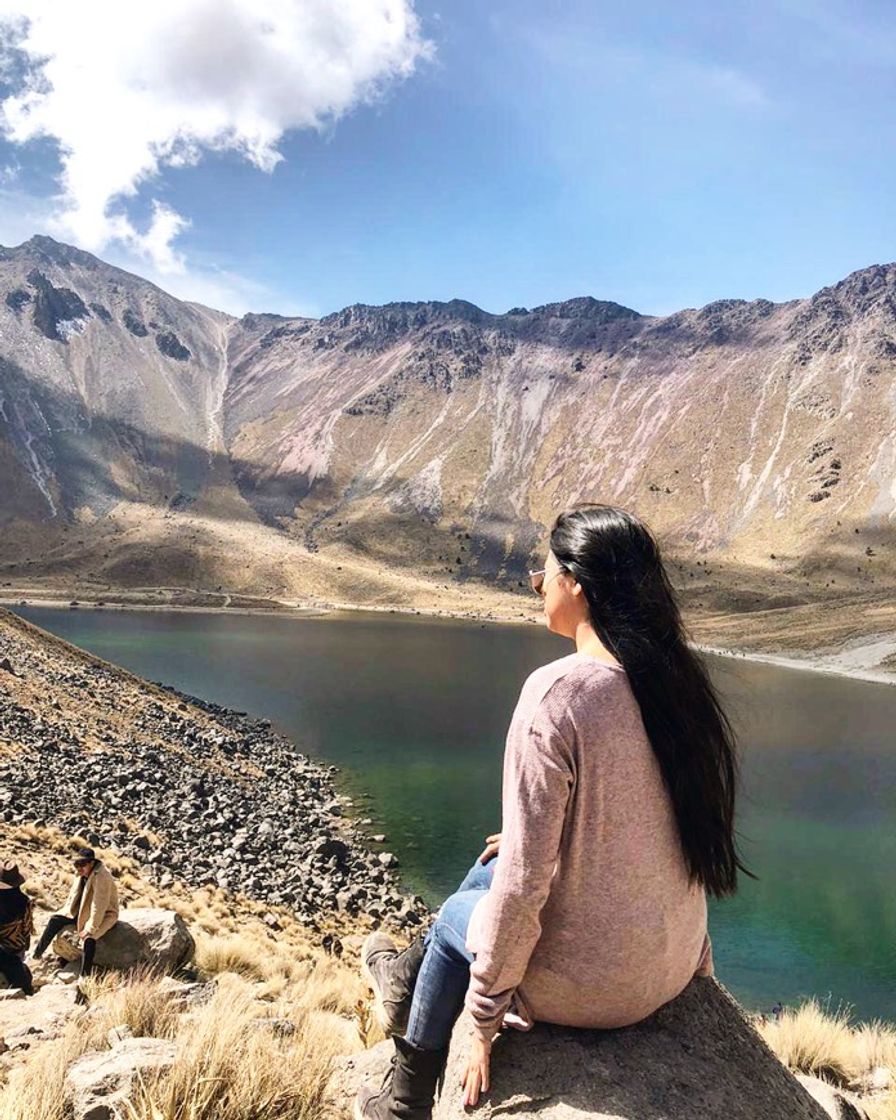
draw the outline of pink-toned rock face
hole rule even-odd
[[[730,565],[745,608],[774,591],[769,582],[805,560],[799,579],[781,582],[780,595],[827,587],[873,593],[896,575],[896,558],[880,537],[896,509],[896,397],[896,266],[872,266],[809,298],[782,304],[731,299],[657,318],[591,297],[493,315],[462,301],[351,307],[318,320],[252,314],[240,320],[177,299],[80,251],[40,238],[0,254],[0,459],[5,477],[0,516],[21,518],[21,530],[0,540],[0,558],[21,564],[11,575],[41,576],[52,541],[55,570],[101,573],[112,586],[162,583],[213,588],[227,580],[245,592],[375,601],[382,588],[380,566],[393,566],[436,588],[479,578],[516,587],[558,509],[577,499],[597,499],[633,508],[660,534],[669,551],[691,562],[679,581],[701,581],[715,564]],[[62,533],[72,517],[79,531]]]

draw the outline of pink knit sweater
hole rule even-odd
[[[574,653],[537,669],[525,682],[508,731],[504,763],[502,842],[491,889],[475,907],[467,934],[468,949],[475,954],[466,1001],[482,1038],[490,1040],[508,1013],[508,1023],[526,1028],[538,1020],[579,1027],[608,1028],[636,1023],[679,994],[695,974],[713,974],[705,889],[689,885],[673,808],[625,671],[587,654]]]

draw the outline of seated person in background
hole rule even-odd
[[[76,876],[63,909],[50,918],[33,954],[35,961],[40,959],[55,936],[64,928],[71,925],[76,927],[78,938],[82,943],[82,956],[81,977],[89,976],[92,970],[97,941],[105,935],[118,920],[119,908],[117,885],[111,874],[90,847],[77,850],[74,862]]]
[[[33,995],[32,976],[23,959],[34,931],[33,920],[33,902],[20,888],[25,881],[14,862],[5,862],[0,870],[0,971],[12,987],[21,989],[28,995]]]

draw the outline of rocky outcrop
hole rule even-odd
[[[71,1066],[66,1077],[65,1087],[67,1102],[73,1120],[118,1120],[124,1113],[125,1103],[133,1091],[138,1075],[145,1076],[168,1068],[174,1063],[175,1043],[155,1038],[125,1038],[107,1051],[86,1054]]]
[[[118,921],[97,943],[95,962],[99,967],[125,971],[143,964],[159,972],[172,973],[185,966],[192,958],[195,948],[194,940],[184,920],[176,913],[161,909],[136,908],[122,910]],[[54,941],[53,950],[55,954],[66,959],[73,960],[80,956],[80,949],[72,939],[69,928],[61,932]]]
[[[186,924],[179,914],[161,909],[125,909],[120,912],[119,922],[97,943],[96,961],[101,967],[125,969],[144,964],[167,973],[175,972],[191,961],[195,950],[195,942]]]
[[[796,1079],[833,1120],[867,1120],[867,1114],[852,1094],[817,1077],[798,1073]]]
[[[530,1032],[504,1031],[492,1049],[491,1088],[473,1114],[483,1119],[512,1116],[516,1120],[801,1120],[828,1120],[829,1115],[764,1044],[729,993],[713,979],[696,977],[679,997],[639,1024],[618,1030],[586,1031],[539,1024]],[[455,1028],[442,1091],[434,1112],[434,1120],[456,1120],[464,1114],[460,1081],[468,1056],[472,1025],[465,1013]],[[361,1079],[382,1076],[392,1051],[388,1042],[367,1054],[344,1061],[334,1077],[330,1092],[334,1109],[345,1111]]]

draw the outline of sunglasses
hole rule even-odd
[[[531,588],[534,592],[542,597],[546,594],[546,586],[556,576],[565,572],[565,569],[560,568],[545,581],[546,569],[534,571],[530,570],[528,574]]]

